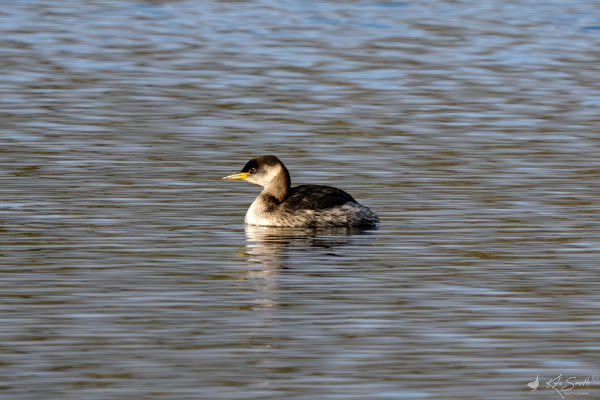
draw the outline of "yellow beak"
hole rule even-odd
[[[221,178],[224,180],[244,180],[250,174],[247,172],[242,172],[240,173],[234,174]]]

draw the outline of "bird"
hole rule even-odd
[[[366,229],[375,229],[380,221],[375,212],[359,203],[348,193],[335,187],[320,185],[302,185],[291,188],[291,180],[289,172],[280,159],[273,155],[264,155],[252,159],[245,164],[240,173],[229,175],[221,178],[225,180],[243,180],[262,186],[264,189],[251,205],[246,214],[244,222],[248,225],[286,227],[303,227],[308,228],[331,227],[342,227]]]
[[[535,380],[531,382],[527,383],[527,385],[532,391],[536,391],[539,385],[539,375],[537,375]]]

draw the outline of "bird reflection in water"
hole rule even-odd
[[[295,271],[305,275],[309,271],[314,274],[316,269],[328,268],[323,263],[334,265],[342,263],[341,257],[347,257],[341,250],[359,243],[364,246],[364,240],[374,241],[373,231],[342,227],[314,228],[290,228],[246,225],[246,248],[245,255],[249,261],[257,266],[257,268],[249,268],[246,277],[246,284],[250,286],[257,297],[249,307],[254,310],[270,308],[279,306],[281,293],[279,275],[285,271]]]
[[[301,251],[312,250],[312,254],[325,255],[334,257],[343,255],[336,252],[336,248],[343,246],[351,245],[354,241],[368,237],[374,238],[371,231],[366,231],[358,228],[342,227],[298,228],[292,228],[246,225],[246,253],[249,257],[249,261],[260,264],[266,269],[274,272],[287,268],[286,261],[290,259],[295,250]],[[306,260],[308,264],[311,260]]]

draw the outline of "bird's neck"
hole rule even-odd
[[[291,186],[291,181],[288,170],[283,166],[283,172],[274,177],[270,183],[262,190],[261,196],[270,196],[276,199],[281,204],[288,196]]]

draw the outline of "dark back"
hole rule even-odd
[[[327,209],[349,203],[356,203],[352,196],[340,189],[331,186],[315,185],[303,185],[291,188],[290,193],[283,203],[283,207],[290,209],[308,209],[312,210]]]

